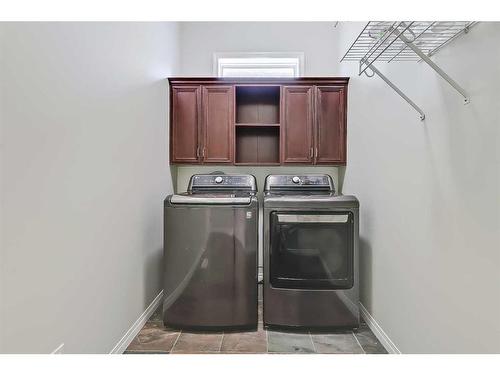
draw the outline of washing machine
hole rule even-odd
[[[258,204],[256,195],[257,187],[255,177],[251,175],[205,174],[198,174],[191,177],[187,193],[169,195],[164,202],[164,288],[163,321],[166,326],[176,328],[198,330],[243,329],[256,327],[258,317],[257,306]]]

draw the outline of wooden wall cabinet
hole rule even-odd
[[[313,142],[314,138],[313,125],[313,86],[284,86],[282,91],[283,95],[282,110],[283,108],[283,121],[281,133],[282,151],[282,159],[283,163],[312,163],[314,159],[313,150]]]
[[[345,118],[346,96],[344,86],[317,86],[315,89],[315,136],[314,164],[343,164],[346,160],[346,122]]]
[[[190,86],[171,86],[171,121],[170,130],[171,148],[170,146],[171,155],[170,159],[172,163],[198,163],[200,151],[199,146],[200,135],[201,86]]]
[[[247,78],[170,78],[170,159],[172,164],[210,164],[259,165],[301,164],[346,165],[346,115],[348,78],[323,78],[268,79]]]
[[[282,156],[282,163],[295,163],[328,164],[332,165],[345,164],[346,158],[346,151],[345,91],[344,86],[283,86]]]
[[[233,86],[171,85],[171,123],[170,127],[171,143],[171,162],[192,164],[209,163],[225,164],[233,162],[233,136],[234,132],[233,111]]]
[[[233,162],[234,115],[233,114],[234,107],[233,102],[233,86],[203,86],[202,104],[203,112],[201,129],[203,136],[203,141],[201,146],[201,160],[205,163],[213,163],[224,164]]]

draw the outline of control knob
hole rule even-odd
[[[221,176],[217,176],[215,179],[215,181],[218,185],[219,184],[223,182],[223,178]]]
[[[292,182],[296,184],[300,183],[301,181],[299,177],[298,176],[294,176],[292,179]]]

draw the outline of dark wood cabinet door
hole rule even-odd
[[[201,86],[172,86],[171,95],[171,144],[171,152],[170,154],[172,163],[199,163],[200,160],[199,155],[200,122],[201,96]]]
[[[311,163],[313,156],[313,127],[312,110],[313,86],[284,86],[282,90],[282,108],[281,139],[282,163]]]
[[[233,86],[204,86],[202,98],[203,114],[202,126],[203,138],[202,158],[204,163],[233,163],[234,129],[234,108],[233,99],[234,97]]]
[[[315,90],[315,164],[344,164],[346,161],[346,133],[345,104],[346,88],[342,86],[318,86]]]

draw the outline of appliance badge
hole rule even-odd
[[[252,217],[252,213],[251,211],[247,211],[246,214],[246,219],[251,219]]]

